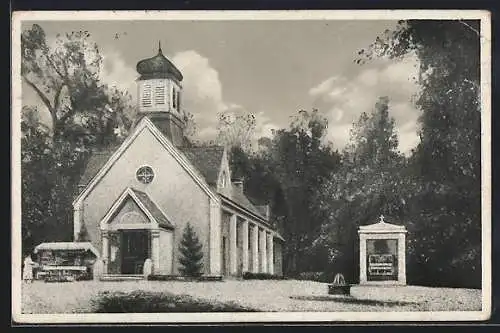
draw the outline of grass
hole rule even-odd
[[[256,310],[241,306],[233,302],[229,302],[225,303],[196,299],[188,295],[176,295],[171,293],[163,292],[131,291],[133,292],[100,292],[91,302],[96,313],[153,313],[176,312],[247,312]]]
[[[147,306],[160,308],[164,311],[211,311],[224,312],[228,311],[301,312],[345,312],[404,311],[481,311],[481,289],[436,288],[413,286],[369,287],[351,286],[351,297],[328,295],[328,284],[310,281],[286,280],[236,280],[191,282],[181,281],[140,281],[86,281],[66,283],[45,283],[37,280],[32,284],[22,284],[22,313],[90,313],[103,310],[106,306],[106,311],[153,311]],[[132,309],[130,305],[118,304],[116,299],[133,296],[131,303],[136,302]],[[158,305],[146,304],[140,298],[152,297]]]

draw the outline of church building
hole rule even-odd
[[[210,276],[240,276],[245,272],[282,274],[282,249],[283,239],[269,221],[269,206],[256,206],[244,193],[242,179],[232,179],[227,149],[219,146],[192,147],[184,136],[185,118],[181,105],[183,74],[162,54],[161,46],[156,56],[138,62],[136,67],[138,74],[138,108],[137,117],[128,136],[117,149],[94,152],[88,161],[80,183],[80,191],[73,203],[74,213],[74,240],[84,229],[89,240],[99,252],[104,265],[104,274],[136,275],[141,274],[145,259],[150,258],[153,265],[153,274],[179,275],[179,247],[185,227],[189,223],[196,233],[203,247],[203,274]]]

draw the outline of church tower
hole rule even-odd
[[[137,81],[138,91],[138,114],[134,126],[139,122],[142,117],[147,116],[171,141],[176,146],[182,146],[185,142],[183,131],[185,127],[185,115],[181,108],[181,103],[182,87],[181,82],[183,78],[182,73],[162,54],[161,44],[159,44],[158,53],[156,56],[142,60],[137,63],[136,69],[140,76]]]

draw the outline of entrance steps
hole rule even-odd
[[[144,280],[144,276],[140,274],[105,274],[99,279],[102,281],[131,281]]]

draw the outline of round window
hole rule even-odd
[[[136,173],[136,177],[138,181],[144,184],[148,184],[151,183],[154,177],[154,173],[151,167],[147,166],[143,166],[138,169]]]

